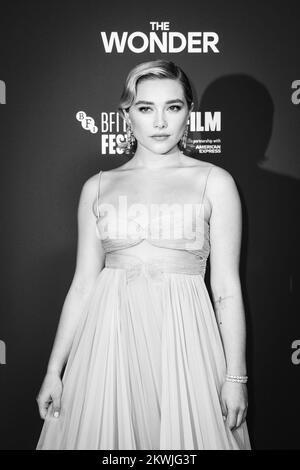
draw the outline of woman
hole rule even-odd
[[[234,180],[228,172],[214,165],[196,160],[184,154],[187,142],[187,125],[193,106],[193,96],[189,81],[183,71],[172,62],[157,60],[137,65],[128,75],[119,108],[127,124],[127,148],[135,153],[127,163],[114,170],[102,172],[90,178],[83,186],[78,209],[78,248],[75,274],[65,302],[46,375],[37,399],[41,417],[46,420],[36,449],[251,449],[246,423],[247,401],[245,350],[245,321],[238,266],[241,236],[241,206]],[[214,310],[204,282],[205,266],[210,253],[211,285],[214,298]],[[66,366],[62,380],[60,375],[66,361]]]

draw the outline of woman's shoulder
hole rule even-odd
[[[223,197],[227,194],[236,192],[236,186],[235,181],[233,177],[230,172],[222,167],[210,162],[195,159],[195,158],[184,156],[187,159],[185,160],[186,166],[192,167],[193,174],[193,178],[196,178],[196,182],[200,177],[202,182],[204,181],[206,195],[208,199],[211,203],[215,200]]]
[[[106,187],[108,182],[109,184],[110,177],[113,173],[117,173],[115,169],[111,169],[109,170],[98,170],[98,172],[89,177],[83,184],[83,191],[91,197],[95,196],[95,193],[96,195],[101,185],[101,193],[103,189],[103,182],[105,182]],[[105,178],[102,179],[103,174],[105,174]]]
[[[209,178],[212,186],[213,183],[215,186],[219,186],[221,184],[226,184],[235,182],[233,177],[229,171],[219,166],[214,164],[210,164]]]
[[[189,167],[194,168],[196,171],[203,172],[210,175],[210,179],[215,179],[213,180],[219,181],[227,178],[228,179],[232,178],[232,176],[229,171],[217,165],[210,162],[205,161],[196,159],[195,158],[184,155],[184,161],[186,166]]]
[[[95,190],[97,188],[99,179],[99,172],[95,173],[97,174],[94,174],[84,181],[82,190],[86,192],[86,193],[90,193],[92,194]]]
[[[226,195],[230,196],[234,195],[236,198],[237,192],[237,186],[235,180],[229,171],[215,164],[211,164],[211,170],[207,172],[206,194],[211,203],[218,200],[223,200]]]
[[[86,180],[84,182],[82,186],[81,195],[81,199],[85,202],[87,207],[92,207],[92,211],[97,218],[97,206],[98,202],[97,200],[99,185],[99,178],[101,170],[99,170],[99,171],[91,176]]]
[[[92,203],[92,204],[96,202],[99,185],[99,182],[100,170],[95,174],[94,174],[84,181],[82,185],[81,192],[81,199],[84,199],[88,204]]]

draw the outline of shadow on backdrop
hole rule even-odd
[[[211,156],[203,154],[192,155],[202,160],[211,162],[228,170],[235,179],[241,198],[243,214],[243,236],[241,254],[240,272],[247,319],[247,358],[249,381],[248,387],[249,395],[248,425],[253,447],[260,449],[299,449],[299,441],[296,416],[300,416],[300,406],[298,396],[298,370],[291,360],[292,351],[291,343],[300,336],[299,301],[296,294],[299,283],[299,228],[297,222],[299,211],[299,181],[289,176],[277,174],[261,166],[273,157],[265,156],[272,133],[274,109],[273,100],[264,85],[249,76],[241,74],[220,77],[209,85],[201,98],[199,111],[213,110],[221,111],[222,121],[220,136],[222,153]],[[202,132],[201,139],[216,139],[216,133]]]

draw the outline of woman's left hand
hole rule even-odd
[[[222,387],[221,394],[221,403],[222,413],[225,419],[226,417],[226,423],[233,432],[236,429],[245,421],[247,413],[248,403],[248,395],[247,388],[246,384],[234,382],[225,381]]]

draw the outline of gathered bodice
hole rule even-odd
[[[96,220],[96,233],[98,238],[102,240],[103,248],[106,253],[127,248],[138,244],[145,240],[153,245],[164,248],[185,250],[197,253],[202,251],[204,255],[209,253],[209,223],[199,214],[194,214],[192,223],[188,225],[184,223],[184,216],[180,219],[173,219],[173,224],[169,214],[164,214],[150,219],[150,222],[144,223],[139,221],[134,217],[125,217],[120,214],[113,220],[109,220],[108,216],[105,217],[101,216]]]
[[[99,174],[99,178],[98,191],[96,201],[96,236],[101,239],[103,248],[106,254],[115,252],[119,250],[123,250],[141,243],[145,240],[154,246],[179,251],[183,254],[187,252],[198,260],[205,262],[208,257],[210,251],[209,230],[209,223],[205,218],[204,203],[203,205],[204,194],[209,173],[213,166],[207,166],[203,175],[202,192],[199,197],[199,203],[179,204],[170,205],[175,210],[169,211],[160,210],[158,214],[154,211],[147,212],[138,217],[132,215],[127,211],[121,211],[111,210],[110,204],[100,203],[100,181],[102,169]],[[126,199],[126,196],[119,196],[119,200],[123,197]]]

